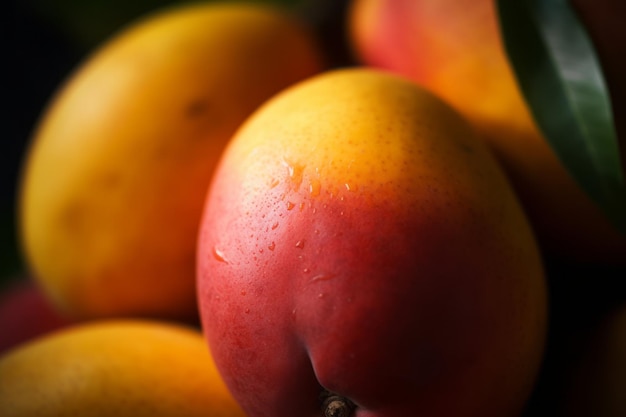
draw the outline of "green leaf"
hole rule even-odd
[[[609,95],[600,64],[593,45],[583,25],[567,0],[496,0],[505,48],[523,94],[540,129],[566,168],[581,187],[598,205],[619,230],[626,234],[626,190]]]

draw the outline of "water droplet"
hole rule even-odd
[[[244,296],[248,293],[244,290],[241,290],[240,294],[243,296]]]
[[[319,297],[320,299],[324,297],[324,293],[319,293],[318,295],[318,299]]]
[[[245,314],[249,314],[250,313],[250,309],[248,308],[247,308],[244,310]]]
[[[309,281],[313,282],[322,281],[326,281],[331,279],[335,277],[335,275],[333,274],[322,273],[315,276]]]
[[[275,242],[272,241],[268,246],[268,249],[272,251],[275,249]]]
[[[298,190],[302,182],[304,166],[294,163],[290,161],[283,157],[283,165],[287,168],[289,177],[292,183],[295,190]]]
[[[292,210],[295,206],[295,204],[293,202],[289,201],[287,203],[287,210]]]
[[[275,230],[279,225],[278,221],[277,223],[276,221],[271,227],[272,230]]]
[[[214,247],[213,250],[213,255],[215,259],[221,262],[227,263],[228,264],[229,262],[225,256],[222,250],[221,250],[216,247]]]
[[[274,188],[279,184],[279,180],[274,178],[271,178],[269,184],[270,189]]]
[[[318,180],[314,180],[310,182],[309,187],[309,192],[311,195],[312,196],[317,196],[320,194],[321,186],[320,181]]]
[[[309,273],[310,272],[309,268],[304,268],[303,271],[303,273]]]
[[[302,212],[305,206],[305,203],[303,202],[302,201],[299,205],[299,210]]]
[[[302,249],[304,246],[304,241],[302,240],[300,240],[296,242],[295,246],[298,248]]]

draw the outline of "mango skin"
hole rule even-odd
[[[530,226],[504,174],[484,144],[478,140],[463,119],[447,105],[409,81],[383,72],[358,68],[328,72],[296,85],[268,101],[244,124],[226,150],[211,184],[200,229],[198,252],[198,298],[203,328],[219,369],[235,398],[250,417],[319,416],[321,395],[328,391],[348,398],[357,405],[354,417],[455,416],[501,416],[518,414],[533,385],[543,352],[546,322],[546,290],[541,259]]]
[[[7,417],[39,416],[43,417],[80,416],[112,416],[129,417],[155,416],[245,417],[226,388],[215,368],[203,337],[198,330],[165,322],[130,320],[121,320],[93,322],[68,328],[18,347],[0,356],[0,415]]]
[[[542,247],[550,256],[577,261],[622,264],[626,263],[626,237],[614,228],[600,209],[577,184],[554,153],[533,119],[518,87],[501,40],[494,1],[488,0],[352,0],[348,18],[349,39],[358,62],[398,73],[409,78],[443,98],[465,116],[488,143],[505,169],[528,214]]]
[[[54,302],[67,313],[78,318],[133,316],[185,319],[196,318],[194,269],[196,236],[205,193],[219,155],[237,127],[263,101],[285,87],[320,70],[323,63],[313,37],[300,23],[275,9],[263,6],[198,4],[169,9],[134,24],[96,52],[70,77],[43,115],[24,164],[24,171],[20,189],[20,232],[27,263]]]

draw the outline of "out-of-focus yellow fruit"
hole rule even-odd
[[[26,257],[35,274],[57,305],[78,317],[100,317],[128,315],[181,318],[196,317],[194,282],[195,243],[202,204],[216,161],[229,138],[243,120],[267,98],[287,86],[319,71],[323,63],[311,32],[291,16],[267,6],[202,4],[167,10],[135,24],[98,50],[70,79],[50,105],[37,130],[25,165],[21,193],[21,233]]]
[[[231,396],[216,370],[203,337],[199,332],[182,326],[157,322],[121,320],[87,324],[66,329],[34,341],[10,351],[0,358],[0,415],[7,417],[39,416],[43,417],[60,416],[177,417],[201,416],[206,417],[244,417],[243,413]]]

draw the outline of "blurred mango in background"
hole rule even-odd
[[[0,414],[4,417],[21,417],[36,416],[49,417],[67,415],[85,416],[156,417],[178,416],[193,417],[244,417],[243,413],[222,382],[202,336],[196,329],[172,323],[130,320],[115,320],[90,323],[60,331],[27,344],[0,357]]]
[[[44,0],[9,0],[2,5],[5,22],[2,28],[6,44],[7,58],[10,83],[5,91],[9,108],[4,117],[5,137],[0,146],[0,288],[6,282],[14,279],[23,270],[24,261],[18,248],[17,239],[15,204],[18,178],[26,147],[37,121],[61,83],[81,61],[112,36],[142,16],[164,7],[182,5],[193,2],[182,0],[140,0],[132,2],[117,0],[108,1],[100,0],[89,1],[71,0],[48,1]],[[321,41],[325,42],[331,59],[340,60],[345,59],[346,54],[342,39],[343,10],[348,2],[344,0],[253,0],[248,3],[272,5],[294,11],[304,18],[315,22],[314,26]],[[216,3],[216,0],[205,0],[204,3]],[[233,0],[224,0],[219,3],[233,3]]]
[[[200,3],[166,8],[136,22],[96,50],[63,84],[40,119],[28,150],[20,180],[19,231],[28,266],[59,308],[80,319],[127,315],[182,319],[195,317],[195,244],[202,205],[211,176],[223,149],[243,120],[269,97],[292,84],[324,70],[324,59],[310,30],[294,17],[275,7],[251,4]]]

